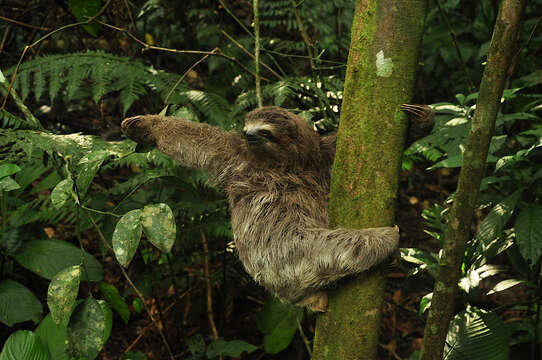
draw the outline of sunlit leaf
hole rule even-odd
[[[128,266],[134,256],[139,244],[142,232],[141,219],[141,214],[142,212],[139,208],[128,212],[121,217],[115,228],[112,239],[112,243],[115,255],[119,262],[124,266]]]
[[[176,235],[176,225],[172,210],[170,208],[167,204],[161,203],[160,204],[148,205],[143,208],[141,215],[141,224],[146,235],[150,242],[159,249],[164,252],[169,252],[174,244]]]
[[[52,279],[49,285],[47,295],[47,302],[54,322],[58,324],[67,324],[69,318],[71,314],[75,304],[79,288],[81,272],[79,264],[62,270]]]

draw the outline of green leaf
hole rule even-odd
[[[90,153],[81,159],[78,164],[78,174],[76,182],[79,196],[83,197],[87,192],[94,177],[102,164],[107,157],[111,156],[111,153],[108,151],[103,150],[99,151],[95,151]]]
[[[480,225],[476,236],[477,240],[482,242],[487,247],[491,242],[501,234],[508,221],[512,215],[521,194],[519,190],[507,197],[493,207],[492,209],[486,216]]]
[[[542,254],[542,206],[538,204],[534,203],[524,208],[520,213],[516,219],[514,227],[515,227],[516,240],[523,258],[532,264],[536,263]]]
[[[35,240],[29,241],[22,246],[13,256],[18,263],[25,268],[45,278],[50,280],[63,269],[75,265],[81,265],[81,249],[68,242],[54,239],[45,239],[43,240]],[[84,266],[82,266],[81,280],[100,281],[103,277],[103,273],[102,266],[93,256],[84,251]]]
[[[32,332],[27,330],[22,330],[12,333],[6,341],[0,355],[0,360],[49,360],[51,359],[47,351],[41,342],[38,336]]]
[[[433,292],[427,294],[421,299],[419,309],[419,313],[418,311],[419,316],[422,316],[425,312],[427,310],[431,307]]]
[[[21,284],[15,281],[7,279],[0,282],[0,322],[10,327],[15,324],[31,320],[36,323],[40,320],[43,312],[41,303],[30,290]]]
[[[265,303],[259,317],[259,329],[265,334],[264,339],[264,349],[267,354],[276,354],[288,347],[292,340],[297,330],[298,325],[297,320],[302,321],[303,315],[303,309],[289,304],[283,303],[275,297],[271,297]]]
[[[54,207],[58,209],[62,207],[66,202],[70,196],[75,196],[73,188],[73,181],[70,177],[59,182],[51,192],[51,201]]]
[[[69,4],[72,11],[78,22],[82,22],[86,21],[98,13],[101,7],[101,0],[70,0]],[[93,22],[82,26],[86,31],[93,36],[97,36],[99,28],[99,23]]]
[[[102,300],[97,300],[98,304],[101,306],[103,313],[105,317],[105,329],[103,339],[103,340],[104,345],[107,341],[111,333],[113,324],[113,316],[112,311],[110,307],[106,301]]]
[[[4,164],[0,165],[0,179],[5,177],[10,176],[20,171],[21,171],[21,169],[18,165],[9,163]]]
[[[105,342],[106,329],[107,325],[106,320],[106,316],[101,305],[94,298],[89,298],[77,306],[72,315],[67,330],[67,335],[70,352],[74,357],[82,357],[85,359],[95,359],[101,350]]]
[[[62,270],[52,279],[49,285],[47,295],[47,302],[54,322],[58,324],[67,324],[75,304],[79,288],[81,272],[79,264]]]
[[[494,312],[485,312],[474,307],[469,307],[462,311],[454,317],[450,324],[445,344],[444,358],[448,360],[464,360],[467,353],[469,359],[484,360],[507,360],[509,357],[508,334],[503,322]]]
[[[150,242],[160,250],[167,253],[170,252],[176,237],[176,225],[172,210],[166,203],[159,203],[161,204],[148,205],[143,208],[141,215],[141,224],[146,235]]]
[[[19,189],[20,185],[10,176],[9,176],[2,178],[0,181],[0,190],[6,191],[7,192]]]
[[[47,349],[53,360],[69,360],[67,352],[68,347],[67,342],[67,326],[64,324],[56,324],[53,320],[51,314],[48,314],[39,324],[35,331],[36,335],[40,337],[41,341]]]
[[[141,216],[142,210],[137,209],[128,212],[122,216],[117,224],[112,237],[112,243],[115,255],[120,263],[125,267],[127,267],[131,261],[138,247],[142,231],[141,220]]]
[[[206,348],[205,342],[201,334],[195,334],[189,339],[189,343],[188,346],[191,353],[193,355],[196,357],[202,357],[205,353],[205,346]]]
[[[130,318],[130,311],[128,306],[125,300],[120,294],[115,286],[104,282],[101,282],[99,285],[102,293],[105,299],[109,304],[121,317],[126,325]]]
[[[512,279],[508,279],[498,282],[488,293],[487,291],[487,295],[491,295],[491,294],[505,290],[514,286],[525,282],[524,280]]]
[[[207,358],[211,359],[220,355],[222,356],[226,356],[235,358],[239,358],[243,352],[251,353],[258,349],[258,347],[248,343],[240,340],[226,341],[222,339],[218,339],[209,344],[207,351]]]

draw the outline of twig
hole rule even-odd
[[[254,59],[255,63],[255,82],[257,103],[259,108],[263,106],[261,90],[260,67],[259,68],[260,62],[260,42],[259,13],[258,8],[259,4],[259,0],[253,0],[254,24],[255,46],[255,55]]]
[[[309,358],[312,358],[312,350],[310,346],[310,342],[306,336],[302,328],[301,324],[297,315],[296,316],[296,320],[298,328],[300,335],[301,336],[306,347],[306,349],[309,355]]]
[[[233,37],[223,30],[221,30],[222,34],[226,36],[230,41],[240,49],[247,55],[253,59],[255,59],[255,56],[246,49],[243,45],[236,41]],[[285,79],[284,78],[284,77],[279,74],[275,71],[269,66],[265,63],[260,60],[260,64],[268,70],[274,75],[281,80]]]
[[[209,272],[209,252],[207,240],[203,229],[200,229],[202,239],[204,254],[204,275],[206,279],[206,284],[207,306],[207,313],[210,326],[215,340],[219,338],[214,319],[213,309],[212,302],[212,293],[211,282]]]
[[[125,354],[133,349],[133,348],[139,341],[150,327],[154,325],[154,323],[150,322],[152,323],[147,324],[136,338],[124,351],[124,355]],[[193,286],[186,290],[183,294],[179,295],[180,296],[174,300],[176,301],[173,302],[165,308],[164,313],[165,314],[172,308],[176,305],[178,300],[180,300],[185,296],[187,295],[195,289],[201,284],[197,282],[197,284]]]
[[[307,33],[305,30],[304,26],[300,17],[295,0],[290,0],[294,13],[299,30],[303,40],[306,46],[310,64],[311,69],[314,70],[315,68],[314,59],[313,46],[311,43]]]
[[[51,29],[49,28],[41,27],[29,24],[24,23],[17,20],[11,19],[0,15],[0,20],[5,20],[3,21],[9,22],[22,26],[38,30],[43,31],[50,31]]]
[[[1,106],[0,105],[0,110],[4,109],[9,95],[13,86],[18,70],[23,59],[27,51],[35,46],[44,40],[50,37],[56,33],[69,28],[75,27],[80,25],[84,25],[88,24],[93,21],[104,12],[111,2],[113,0],[107,0],[103,7],[96,14],[85,21],[66,25],[56,29],[48,33],[33,43],[25,47],[19,59],[7,90],[7,93]]]
[[[169,98],[182,81],[190,71],[191,71],[198,65],[202,62],[206,60],[210,55],[211,54],[205,54],[201,59],[196,62],[183,74],[172,88],[168,93],[164,100],[164,104],[168,102]],[[217,47],[210,52],[213,53],[219,50]]]
[[[468,71],[468,69],[463,59],[462,55],[460,51],[459,46],[455,32],[451,26],[446,15],[441,7],[439,0],[435,0],[441,16],[448,29],[451,38],[462,69],[464,73],[470,93],[475,93],[475,87],[473,82]]]
[[[133,18],[131,10],[127,0],[123,0],[123,2],[126,8],[126,10],[128,13],[130,20],[131,23],[134,31],[136,30],[136,24],[134,18]]]
[[[134,35],[126,29],[122,28],[99,21],[96,21],[104,26],[124,33],[133,40],[142,45],[145,49],[150,50],[154,50],[174,53],[181,54],[199,54],[204,55],[217,56],[222,57],[230,61],[235,63],[245,71],[249,73],[253,76],[255,76],[254,72],[253,72],[241,63],[241,62],[234,57],[224,54],[219,47],[212,51],[188,50],[182,50],[167,48],[151,45],[141,40]],[[270,81],[269,79],[262,77],[263,80]]]
[[[156,327],[169,354],[171,360],[175,360],[173,353],[165,336],[157,321],[152,314],[146,303],[144,296],[142,294],[132,281],[122,265],[116,261],[124,277],[128,283],[132,288],[138,297],[141,301],[151,321]],[[114,253],[112,246],[108,243],[100,229],[94,220],[86,209],[83,209],[96,230],[102,242],[107,249]]]

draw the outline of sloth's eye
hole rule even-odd
[[[272,137],[272,135],[270,131],[268,130],[260,130],[259,133],[262,136],[268,138]]]

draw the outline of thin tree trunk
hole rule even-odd
[[[330,223],[332,227],[359,228],[393,225],[399,173],[407,125],[406,116],[398,109],[401,104],[409,101],[413,91],[418,50],[422,36],[427,0],[394,1],[390,0],[358,0],[356,4],[342,107],[338,141],[333,172],[330,200]],[[330,292],[328,311],[318,317],[314,344],[313,360],[326,360],[375,359],[377,353],[382,301],[385,284],[385,278],[380,268],[362,274],[357,278],[340,284],[337,290]]]
[[[425,329],[421,360],[438,360],[442,358],[445,339],[451,319],[454,313],[454,303],[466,242],[471,236],[471,224],[481,180],[485,171],[485,164],[508,69],[516,47],[521,26],[521,19],[526,0],[503,0],[497,17],[486,66],[481,83],[476,109],[463,157],[463,165],[459,176],[458,185],[448,219],[448,223],[445,235],[444,253],[441,257],[439,271],[435,284],[432,302]]]

